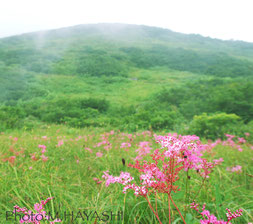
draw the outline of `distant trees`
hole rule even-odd
[[[68,53],[66,53],[64,57],[54,65],[54,72],[58,74],[73,75],[82,75],[99,76],[97,77],[104,76],[126,76],[127,68],[120,56],[115,55],[111,55],[104,51],[101,51],[89,48],[85,48],[84,50],[75,52],[72,51]]]
[[[187,71],[195,73],[218,76],[219,77],[230,77],[253,76],[253,65],[252,61],[244,60],[232,57],[227,54],[223,53],[217,53],[192,50],[188,50],[183,48],[176,48],[168,47],[161,45],[157,45],[149,49],[149,48],[142,49],[137,47],[121,48],[121,50],[128,55],[130,61],[136,66],[142,68],[148,68],[156,66],[165,66],[172,69],[183,71]]]
[[[183,115],[186,119],[192,119],[194,115],[198,115],[204,112],[209,113],[213,113],[217,111],[224,112],[230,114],[234,113],[241,117],[244,122],[248,122],[253,119],[253,81],[250,80],[246,81],[242,79],[234,80],[210,79],[211,80],[206,80],[194,82],[188,82],[187,84],[172,88],[164,89],[158,92],[154,96],[154,101],[164,104],[171,105],[175,105]]]

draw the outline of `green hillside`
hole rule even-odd
[[[19,128],[29,129],[42,123],[62,123],[76,127],[113,127],[135,131],[139,129],[172,130],[184,133],[190,128],[200,135],[211,138],[219,137],[211,131],[213,127],[218,125],[231,132],[244,132],[252,127],[253,109],[253,44],[240,41],[225,41],[203,37],[199,35],[187,35],[156,27],[118,24],[98,24],[96,25],[81,25],[72,27],[26,34],[0,39],[0,130]],[[202,128],[210,130],[203,132]]]

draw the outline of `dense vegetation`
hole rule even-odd
[[[201,136],[211,138],[222,137],[224,132],[228,131],[237,134],[252,130],[253,106],[253,44],[236,41],[224,41],[193,35],[186,35],[159,28],[129,25],[111,24],[102,24],[98,25],[86,25],[56,30],[28,34],[0,39],[0,131],[16,128],[30,129],[42,123],[63,123],[73,127],[97,127],[126,129],[132,131],[151,129],[156,130],[172,130],[181,133],[195,133]],[[222,128],[222,132],[216,130],[217,126]],[[211,130],[205,132],[202,128]]]

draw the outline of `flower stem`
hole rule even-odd
[[[188,190],[188,181],[189,169],[187,169],[186,176],[186,183],[185,198],[185,204],[188,204],[188,193],[189,195]],[[184,218],[186,217],[187,208],[185,205]]]
[[[171,201],[175,207],[179,214],[182,219],[182,221],[185,223],[183,224],[187,224],[186,223],[180,211],[173,200],[169,194],[168,195],[168,196]]]
[[[150,202],[147,197],[148,196],[144,196],[148,203],[150,208],[151,208],[152,212],[154,213],[160,224],[162,224],[161,220],[160,220],[158,215],[154,210]]]
[[[158,215],[157,206],[157,193],[156,191],[155,198],[156,208],[156,212]]]
[[[202,188],[206,179],[206,176],[202,181],[202,183],[198,191],[194,197],[193,200],[194,201],[197,197],[200,192],[200,191]]]
[[[168,195],[168,200],[169,214],[169,224],[171,224],[171,212],[170,203],[170,199]]]

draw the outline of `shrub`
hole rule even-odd
[[[23,119],[25,116],[25,114],[23,110],[17,107],[6,106],[2,106],[0,109],[0,131],[2,131],[8,129],[12,129],[19,128],[21,125],[22,127]]]
[[[234,134],[239,131],[237,129],[239,125],[240,127],[241,118],[238,116],[234,114],[219,113],[208,115],[205,113],[202,114],[197,116],[194,116],[193,120],[190,125],[189,130],[190,132],[202,137],[205,137],[209,139],[223,138],[224,137],[224,133],[232,133]]]

